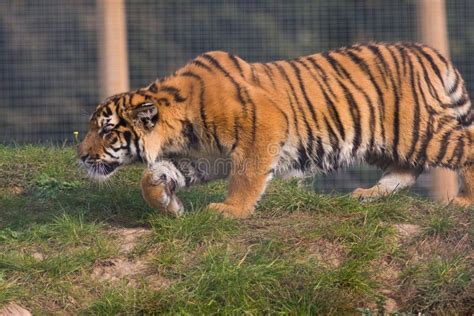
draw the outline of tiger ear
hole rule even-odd
[[[157,107],[154,103],[148,102],[147,103],[143,103],[139,105],[132,110],[131,111],[130,115],[132,119],[137,125],[142,126],[145,130],[149,130],[153,129],[156,124],[158,120],[158,111]]]

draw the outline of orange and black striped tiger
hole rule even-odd
[[[171,192],[184,186],[219,178],[229,177],[229,192],[224,202],[211,204],[210,208],[234,217],[245,217],[250,214],[270,179],[275,175],[326,173],[360,160],[383,167],[384,174],[376,185],[367,189],[356,189],[352,195],[361,199],[383,195],[412,185],[422,170],[431,167],[443,167],[462,171],[465,181],[464,191],[456,200],[461,204],[471,204],[474,200],[473,110],[463,80],[454,66],[435,50],[420,44],[371,44],[346,47],[300,58],[264,63],[249,63],[230,53],[215,51],[200,55],[169,77],[157,81],[144,88],[110,97],[98,106],[90,121],[90,130],[78,150],[80,158],[93,177],[107,177],[118,167],[138,159],[152,165],[166,162],[169,166],[156,178],[163,183],[172,183]],[[167,169],[175,177],[167,177]]]

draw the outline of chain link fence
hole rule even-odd
[[[413,0],[222,0],[130,0],[125,2],[130,88],[142,87],[156,78],[168,75],[194,57],[208,50],[223,50],[232,52],[251,62],[258,62],[292,58],[358,42],[379,41],[418,41],[420,34],[417,21],[417,2]],[[99,59],[101,46],[98,35],[97,4],[95,0],[6,0],[0,3],[0,143],[72,143],[73,131],[85,132],[89,115],[99,101],[100,89]],[[446,5],[451,58],[463,75],[470,91],[474,94],[474,64],[471,60],[474,55],[474,2],[467,0],[448,0]],[[370,168],[361,167],[317,180],[316,186],[325,191],[346,191],[358,186],[370,185],[378,179],[380,173]],[[429,185],[429,178],[423,175],[416,190],[423,192]]]

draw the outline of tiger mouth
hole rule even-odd
[[[120,165],[119,163],[115,162],[97,162],[99,163],[94,163],[89,165],[87,169],[89,176],[90,177],[94,179],[99,180],[104,179],[110,176],[117,170]]]

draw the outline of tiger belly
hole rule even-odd
[[[343,143],[340,148],[334,149],[330,144],[323,144],[324,154],[320,156],[307,153],[302,146],[286,144],[281,148],[279,153],[278,162],[275,168],[275,175],[284,179],[304,177],[309,177],[318,174],[327,174],[335,171],[341,168],[350,166],[356,162],[364,161],[367,156],[366,146],[361,146],[354,155],[352,152],[352,147],[350,143]]]

